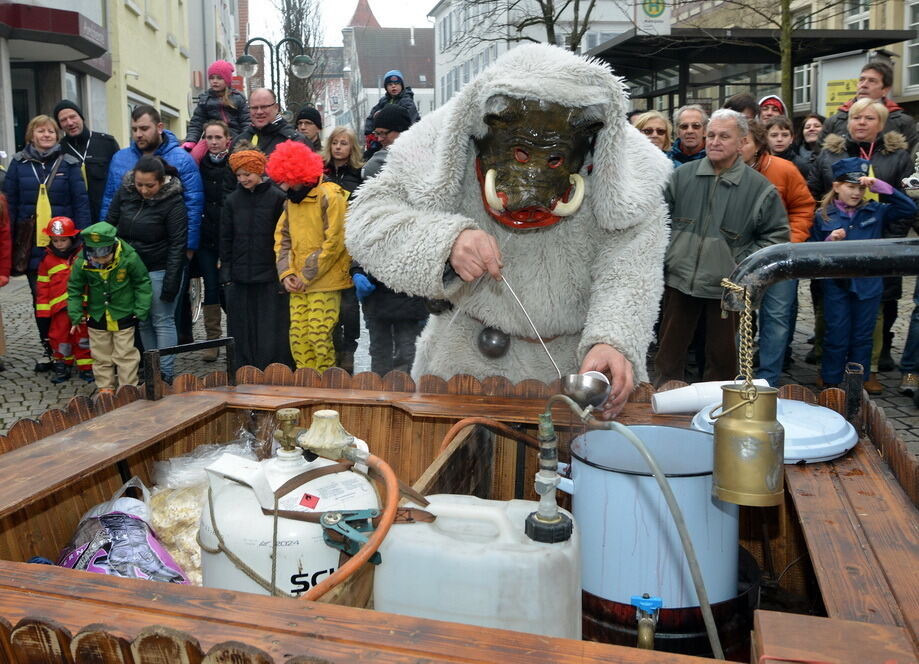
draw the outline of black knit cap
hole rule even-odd
[[[376,115],[374,119],[374,128],[400,132],[408,130],[412,123],[411,118],[406,110],[400,106],[395,104],[387,104]]]
[[[53,110],[53,117],[58,124],[61,125],[58,118],[60,111],[67,109],[73,109],[81,118],[85,123],[85,117],[79,105],[72,101],[66,99],[59,101]]]
[[[308,120],[314,124],[315,124],[318,129],[322,130],[322,119],[321,115],[317,109],[313,107],[302,107],[296,117],[296,121],[303,120]]]

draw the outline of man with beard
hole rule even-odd
[[[66,136],[60,141],[65,154],[71,154],[81,161],[81,168],[89,197],[92,224],[101,220],[100,212],[110,163],[115,154],[120,149],[115,137],[105,133],[92,131],[86,126],[82,110],[74,101],[63,99],[54,107],[53,117]]]

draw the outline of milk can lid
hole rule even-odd
[[[854,427],[837,412],[826,407],[795,400],[777,399],[777,419],[785,430],[784,459],[785,464],[824,462],[840,457],[857,444],[858,437]],[[712,409],[721,404],[720,400],[703,408],[693,417],[692,428],[705,432],[714,433],[714,422],[709,415]]]

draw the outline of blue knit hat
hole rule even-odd
[[[864,159],[856,157],[851,157],[839,160],[832,164],[832,170],[833,180],[837,182],[859,183],[859,178],[867,176],[869,172],[870,163]]]
[[[389,83],[398,82],[404,89],[405,85],[404,82],[404,78],[401,71],[397,70],[389,70],[384,76],[384,86]]]

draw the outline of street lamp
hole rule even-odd
[[[258,61],[248,52],[251,44],[255,42],[260,42],[266,45],[268,50],[268,72],[271,82],[271,87],[277,96],[279,106],[283,109],[283,95],[280,88],[281,82],[280,48],[286,43],[295,44],[301,52],[292,59],[290,69],[291,73],[298,78],[303,79],[309,78],[315,70],[317,64],[309,55],[304,53],[304,46],[300,40],[292,37],[285,38],[275,44],[261,37],[254,37],[247,41],[244,48],[244,54],[237,59],[236,64],[237,70],[241,76],[248,79],[257,74],[258,70]]]

